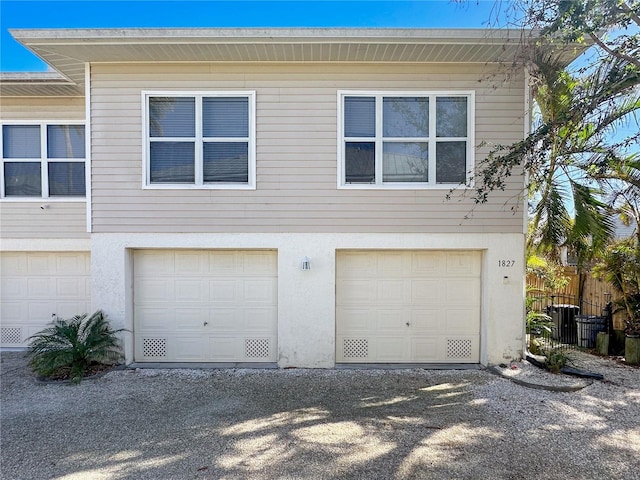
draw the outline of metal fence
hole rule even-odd
[[[532,311],[547,315],[541,319],[538,315],[538,321],[528,324],[528,333],[541,341],[540,343],[546,348],[558,349],[596,349],[597,334],[601,332],[613,333],[613,319],[611,301],[604,305],[594,304],[570,295],[544,295],[540,294],[530,296],[528,308]]]

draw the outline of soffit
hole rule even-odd
[[[13,37],[58,71],[69,87],[75,86],[81,92],[84,87],[84,63],[127,62],[296,62],[431,63],[500,63],[517,61],[521,50],[523,32],[518,30],[464,29],[328,29],[66,29],[44,30],[12,30]],[[2,78],[3,95],[7,94],[3,87],[7,84]],[[13,92],[20,91],[15,85]],[[62,84],[52,86],[60,89]]]

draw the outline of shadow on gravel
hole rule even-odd
[[[545,478],[579,478],[588,472],[567,471],[567,477],[559,475],[557,460],[542,461],[528,447],[537,448],[552,456],[555,431],[550,423],[535,424],[536,438],[525,439],[519,422],[488,407],[489,400],[473,393],[473,386],[504,382],[506,403],[514,393],[529,394],[521,388],[483,371],[319,371],[307,370],[267,371],[118,371],[77,386],[36,384],[20,360],[2,353],[2,479],[272,479],[351,479],[460,478],[477,479],[530,477],[532,471]],[[593,473],[609,479],[613,469],[604,462]],[[604,424],[601,433],[625,436],[634,432],[612,431]],[[624,470],[615,478],[626,478]]]

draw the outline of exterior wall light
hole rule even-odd
[[[310,270],[310,261],[309,257],[305,256],[305,257],[301,259],[299,267],[301,269],[299,270],[308,271]]]

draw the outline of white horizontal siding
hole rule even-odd
[[[521,203],[518,197],[522,182],[520,174],[510,178],[508,191],[496,193],[488,205],[475,206],[471,198],[444,199],[448,190],[359,190],[337,189],[337,90],[474,90],[476,94],[476,142],[511,143],[522,138],[524,127],[524,88],[522,78],[506,80],[505,72],[494,72],[486,65],[408,65],[184,64],[99,64],[92,67],[92,160],[93,224],[95,233],[210,232],[421,232],[429,233],[522,232],[523,214],[513,214],[511,207]],[[257,134],[257,187],[255,191],[211,190],[142,190],[142,141],[141,90],[212,91],[218,90],[256,90]],[[476,164],[488,149],[478,149]]]

